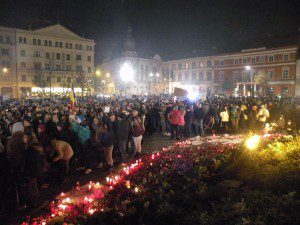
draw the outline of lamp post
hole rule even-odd
[[[8,71],[9,70],[5,67],[2,69],[3,73],[7,73]]]
[[[245,69],[250,72],[250,96],[253,97],[253,91],[252,87],[253,83],[253,77],[252,68],[249,66],[245,66]]]

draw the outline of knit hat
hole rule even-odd
[[[20,122],[15,123],[12,127],[12,132],[13,134],[17,132],[24,132],[24,127],[22,123]]]

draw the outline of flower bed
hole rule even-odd
[[[297,176],[293,176],[293,180],[289,180],[289,188],[283,189],[280,194],[268,186],[273,181],[263,182],[259,179],[264,175],[264,181],[268,179],[266,173],[273,164],[269,162],[278,159],[279,155],[266,156],[277,149],[276,144],[271,145],[262,150],[248,151],[240,144],[221,144],[213,142],[205,143],[199,146],[193,146],[188,142],[182,142],[160,152],[145,156],[113,175],[107,178],[104,185],[92,182],[84,187],[79,186],[73,191],[67,194],[62,194],[56,203],[52,205],[51,214],[35,219],[36,224],[158,224],[296,224],[297,206],[297,201],[296,185],[299,180]],[[292,160],[293,168],[285,173],[288,178],[290,173],[297,174],[300,163],[299,155],[300,151],[300,138],[283,145],[290,149],[285,152],[289,157],[281,158],[280,169],[275,169],[278,165],[273,163],[274,174],[282,177],[281,171],[290,164],[286,160]],[[265,138],[265,142],[269,142],[271,137]],[[252,184],[259,184],[257,187]],[[273,143],[283,143],[277,141]]]

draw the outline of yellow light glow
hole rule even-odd
[[[110,77],[110,73],[106,73],[106,77]]]
[[[9,71],[8,70],[5,66],[3,69],[4,74],[5,73]]]
[[[100,70],[97,70],[96,73],[97,77],[98,76],[101,74]]]
[[[253,150],[257,148],[259,144],[260,140],[260,136],[258,135],[254,135],[250,137],[246,140],[246,142],[245,143],[247,148],[250,150]]]

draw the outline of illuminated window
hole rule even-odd
[[[268,72],[268,77],[269,79],[273,79],[274,77],[274,69],[269,69]]]
[[[40,58],[41,54],[40,56],[40,51],[35,51],[34,54],[35,59],[36,58]]]
[[[195,82],[196,82],[196,73],[193,73],[192,76],[192,81]]]
[[[287,78],[289,77],[289,68],[286,67],[282,69],[282,78],[286,79]]]
[[[185,69],[188,69],[189,67],[189,63],[187,61],[185,64]]]
[[[204,80],[203,75],[203,73],[201,71],[199,74],[199,81],[203,81]]]
[[[261,63],[265,62],[265,56],[259,56],[259,62]]]
[[[211,81],[211,72],[208,72],[207,75],[207,80],[210,81]]]

